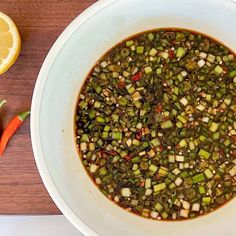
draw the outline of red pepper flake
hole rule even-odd
[[[139,140],[141,139],[142,135],[142,131],[140,130],[138,130],[136,134],[136,139]]]
[[[222,149],[220,149],[219,152],[221,156],[224,156],[225,154],[224,150]]]
[[[144,187],[145,185],[145,184],[144,180],[140,180],[139,185],[140,187]]]
[[[158,174],[155,175],[157,176],[155,176],[157,180],[160,180],[161,178],[162,177]]]
[[[127,156],[124,156],[124,159],[128,161],[129,161],[133,158],[129,155],[125,155]]]
[[[113,156],[117,155],[117,152],[113,150],[100,150],[100,153],[102,157],[107,158],[110,156],[108,155]]]
[[[178,143],[176,146],[176,149],[180,149],[180,145]]]
[[[173,59],[175,55],[173,50],[169,50],[168,52],[170,60],[171,59]]]
[[[163,151],[164,149],[163,145],[160,145],[159,147],[160,151]]]
[[[103,158],[107,158],[108,156],[105,150],[100,150],[100,154]]]
[[[232,141],[236,144],[236,135],[232,135],[231,137]]]
[[[136,82],[137,81],[138,81],[142,78],[143,72],[141,71],[139,72],[138,72],[134,75],[131,77],[131,80]]]
[[[163,111],[163,107],[161,103],[158,103],[156,106],[155,110],[157,113],[161,113]]]
[[[123,81],[119,81],[118,84],[118,88],[120,88],[121,89],[125,87],[125,82]]]
[[[113,150],[111,150],[107,152],[109,153],[109,154],[113,156],[117,155],[117,152]]]
[[[233,150],[231,154],[233,158],[236,158],[236,150]]]
[[[227,66],[223,64],[222,66],[223,70],[224,73],[228,73],[229,70]]]

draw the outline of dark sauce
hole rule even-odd
[[[209,48],[213,45],[217,47],[222,47],[222,51],[227,50],[226,54],[230,55],[234,55],[233,64],[227,67],[223,61],[223,67],[219,66],[224,70],[224,73],[230,72],[225,70],[231,70],[236,69],[235,55],[233,51],[228,48],[218,41],[204,34],[194,31],[190,31],[185,29],[165,28],[166,29],[161,29],[144,32],[137,34],[126,39],[116,45],[101,57],[94,67],[92,68],[90,72],[86,78],[82,87],[81,88],[80,95],[86,86],[88,86],[89,78],[93,76],[94,68],[99,65],[104,59],[108,54],[110,58],[117,56],[114,51],[117,47],[119,49],[124,46],[125,48],[124,43],[130,40],[138,39],[138,42],[142,42],[146,40],[147,35],[151,33],[156,34],[154,33],[162,32],[162,36],[166,33],[165,40],[166,38],[167,42],[173,40],[177,32],[182,33],[188,33],[194,35],[196,38],[193,40],[200,40],[201,42],[201,37],[205,39],[205,43],[203,40],[203,49],[199,50],[208,53]],[[172,211],[172,206],[173,208],[177,207],[172,203],[170,208],[170,204],[168,201],[170,197],[165,198],[165,194],[159,193],[160,197],[158,199],[159,204],[161,198],[161,204],[164,210],[160,210],[157,219],[160,220],[181,220],[192,219],[202,215],[205,215],[217,209],[222,206],[230,200],[235,196],[235,175],[231,179],[231,189],[225,188],[226,192],[223,194],[227,194],[228,198],[223,200],[216,207],[213,203],[211,207],[207,208],[207,210],[203,210],[204,206],[200,201],[199,203],[200,198],[199,195],[196,202],[200,204],[200,208],[199,212],[189,210],[188,216],[183,216],[177,215],[175,219],[171,218],[172,216],[169,214],[175,212],[175,210]],[[142,215],[142,211],[139,208],[139,202],[136,207],[132,207],[130,203],[130,197],[132,200],[132,195],[126,198],[120,197],[119,202],[115,202],[114,195],[121,195],[120,192],[124,184],[118,183],[114,190],[115,191],[110,194],[101,190],[100,187],[103,183],[99,185],[96,183],[95,179],[99,177],[98,175],[94,175],[97,171],[95,173],[91,174],[88,167],[89,167],[90,163],[84,164],[85,159],[79,147],[78,146],[78,151],[79,155],[88,174],[97,187],[102,191],[105,196],[114,202],[119,206],[130,212],[137,214],[135,215],[143,216],[152,219],[154,218],[150,216],[151,211],[159,212],[153,207],[155,206],[151,203],[150,211],[147,213],[150,215]],[[78,129],[83,129],[84,133],[88,133],[90,132],[86,125],[77,118],[78,112],[81,108],[76,106],[75,121],[75,136],[77,137],[82,135],[78,134]],[[111,145],[113,139],[110,137],[108,137],[105,145]],[[140,208],[144,208],[149,209],[145,202],[144,200],[141,204]],[[190,69],[188,72],[188,77],[189,75],[194,77],[194,72],[190,71],[196,69]],[[236,157],[235,151],[230,150],[231,157]],[[168,52],[169,59],[174,56],[174,52]],[[120,95],[122,96],[126,94],[127,95],[125,90],[121,90]],[[105,158],[111,158],[112,154],[108,152]],[[155,198],[156,195],[153,195],[150,202],[156,201]],[[88,103],[86,109],[91,109],[92,105]],[[164,211],[168,214],[167,218],[166,216],[162,217],[163,211]],[[224,81],[226,85],[233,82],[229,79],[229,81]],[[106,162],[105,165],[106,167],[113,166],[109,161],[106,161],[110,163],[109,166]],[[219,152],[224,152],[221,144]],[[169,134],[167,130],[167,133],[164,129],[164,136]],[[79,105],[82,99],[79,98],[77,104]],[[113,107],[113,111],[111,112],[111,116],[116,107],[111,106],[109,107]],[[163,166],[166,167],[166,164],[161,164],[157,167]],[[131,191],[134,186],[131,184],[130,187]],[[76,139],[77,146],[80,142]],[[146,142],[145,138],[140,142]],[[190,203],[192,208],[194,201]],[[180,209],[187,210],[182,207],[178,207]],[[207,182],[208,180],[205,175],[205,181]],[[131,161],[127,157],[127,162]],[[188,171],[191,171],[191,169],[187,168]],[[198,50],[197,46],[194,50]],[[204,58],[205,63],[207,58]],[[165,148],[169,147],[167,144]],[[225,150],[229,149],[227,146]],[[195,215],[190,214],[193,212]],[[128,149],[127,145],[125,149]],[[106,185],[110,185],[107,182]],[[129,187],[129,184],[125,185]],[[209,195],[203,195],[206,197]],[[235,102],[233,97],[232,100]],[[225,160],[227,161],[226,155]],[[235,94],[232,94],[232,98],[233,96]],[[196,118],[197,116],[199,114],[196,114]],[[234,117],[232,119],[236,120]],[[230,145],[235,145],[234,143]],[[184,180],[186,178],[181,178]],[[93,129],[96,130],[96,127]],[[215,144],[215,141],[212,142]],[[216,63],[220,65],[222,64]],[[131,75],[130,77],[127,79],[130,79]],[[180,84],[179,86],[181,86],[181,82]],[[97,132],[99,131],[95,131],[95,133]],[[150,140],[150,138],[146,140]],[[212,163],[208,163],[209,165]],[[165,177],[163,181],[164,183]],[[183,191],[185,190],[187,189],[183,189]],[[97,168],[100,169],[101,167]],[[139,187],[142,188],[143,186]],[[106,85],[109,86],[109,84]],[[103,157],[100,158],[103,159]],[[93,161],[90,162],[93,163]],[[109,169],[108,172],[109,175]],[[137,193],[136,196],[137,199]],[[180,59],[181,60],[182,56]],[[191,62],[190,65],[191,67]],[[109,126],[109,121],[108,124]],[[97,150],[97,145],[96,148]],[[122,172],[122,167],[121,170]],[[195,175],[191,176],[192,177]],[[169,204],[169,208],[168,205]]]

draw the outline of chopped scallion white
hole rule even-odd
[[[177,177],[174,183],[177,185],[175,186],[180,186],[182,184],[183,180],[181,178]]]
[[[122,188],[121,191],[121,195],[124,197],[130,197],[131,196],[131,192],[130,188]]]
[[[188,99],[187,101],[186,97],[184,97],[180,99],[180,103],[182,103],[185,107],[188,103]]]

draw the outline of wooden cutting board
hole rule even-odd
[[[10,16],[16,24],[20,32],[22,40],[22,50],[19,58],[14,66],[7,72],[3,75],[0,75],[0,99],[6,98],[8,103],[0,113],[0,121],[1,127],[5,127],[7,123],[12,116],[30,108],[33,90],[40,67],[51,46],[66,26],[78,15],[97,0],[0,0],[0,10]],[[10,142],[4,155],[0,160],[0,214],[60,214],[59,210],[55,205],[48,194],[43,184],[36,167],[31,145],[29,119],[22,126]]]

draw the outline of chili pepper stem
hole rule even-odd
[[[4,106],[5,103],[7,103],[7,100],[5,99],[1,100],[0,101],[0,108]]]
[[[24,121],[26,117],[30,114],[30,111],[25,111],[27,112],[23,112],[18,115],[18,118],[22,121]]]

